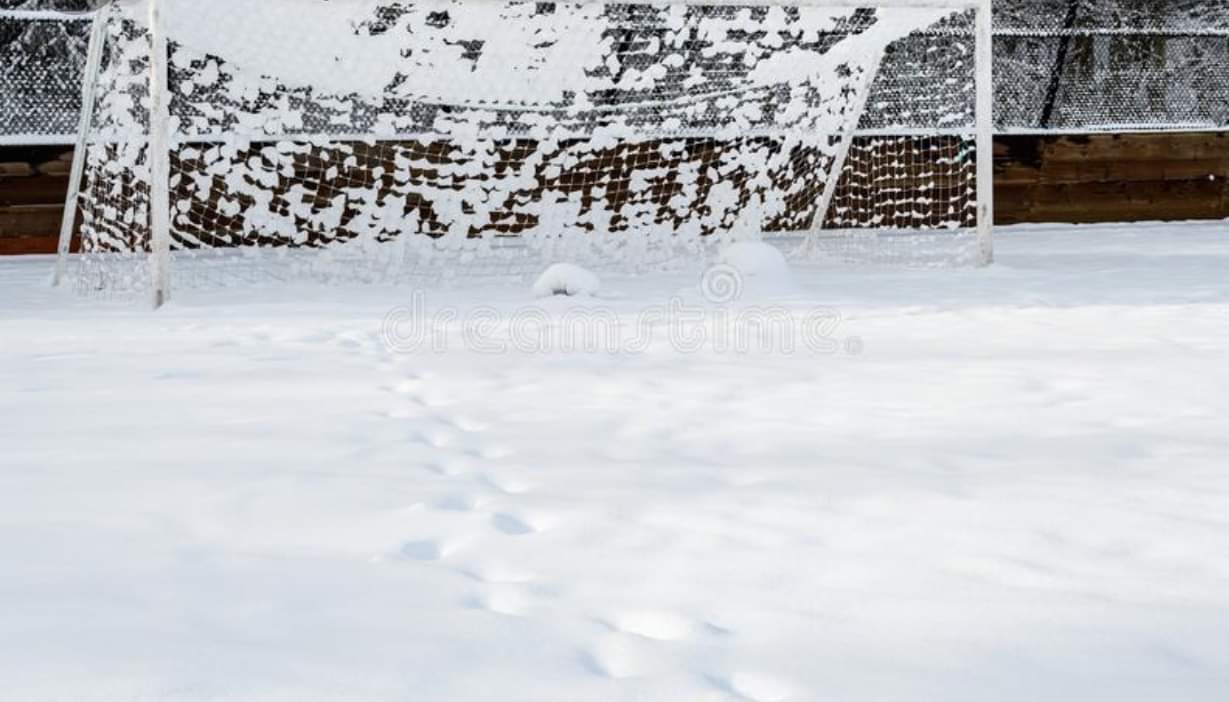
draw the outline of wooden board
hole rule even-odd
[[[1002,136],[996,139],[996,222],[1002,224],[1037,222],[1086,223],[1229,218],[1229,132],[1175,134],[1133,134],[1062,136]]]
[[[0,161],[28,163],[31,176],[0,177],[0,255],[41,254],[55,253],[58,243],[58,236],[68,184],[67,175],[49,175],[39,172],[40,165],[56,162],[66,163],[66,150],[64,146],[0,147]]]

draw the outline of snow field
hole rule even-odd
[[[1229,411],[1229,244],[1223,225],[1005,230],[998,265],[988,270],[911,271],[796,268],[796,289],[764,301],[800,315],[819,305],[842,312],[837,353],[678,353],[663,332],[642,354],[478,352],[454,329],[445,352],[392,353],[382,339],[385,316],[411,293],[397,288],[276,288],[185,294],[159,313],[46,290],[46,259],[0,260],[0,557],[0,676],[14,700],[755,700],[1221,700],[1229,688],[1229,440],[1223,431]],[[579,305],[629,318],[668,298],[701,301],[698,272],[603,280],[603,298],[534,298],[528,285],[426,293],[429,310],[493,307],[508,318],[533,305],[555,320]]]

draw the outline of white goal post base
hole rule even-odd
[[[534,274],[550,263],[566,261],[603,269],[643,270],[701,258],[727,241],[755,238],[788,243],[792,255],[929,265],[937,249],[952,249],[955,264],[991,262],[992,168],[988,2],[677,0],[574,3],[326,0],[124,0],[99,11],[77,166],[84,184],[65,216],[65,244],[80,216],[83,249],[73,273],[79,288],[92,291],[147,293],[160,305],[176,284],[209,286],[291,279],[419,281]]]

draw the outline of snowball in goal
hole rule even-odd
[[[927,263],[942,259],[984,264],[991,260],[991,113],[989,1],[640,0],[612,2],[293,0],[123,0],[99,9],[92,37],[77,167],[83,175],[66,217],[59,275],[73,275],[81,289],[151,293],[158,304],[177,286],[300,279],[432,282],[536,273],[549,263],[570,262],[602,270],[640,270],[702,259],[723,242],[763,238],[796,256]],[[68,271],[67,243],[79,216],[83,251]]]

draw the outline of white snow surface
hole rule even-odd
[[[534,299],[523,284],[415,294],[405,288],[285,287],[184,294],[159,313],[46,288],[49,258],[0,259],[0,697],[24,702],[420,700],[438,702],[881,700],[1222,701],[1229,691],[1229,224],[1003,229],[994,268],[926,271],[798,267],[798,291],[772,301],[800,320],[820,308],[840,313],[835,347],[824,352],[680,350],[662,325],[636,352],[469,348],[462,320],[478,308],[510,318],[536,309],[557,332],[569,319],[630,321],[671,301],[703,307],[695,272],[604,280],[610,299]],[[386,321],[417,305],[421,314],[442,313],[440,348],[411,349]]]
[[[533,292],[536,297],[548,297],[557,295],[574,296],[594,296],[600,291],[600,280],[596,274],[580,266],[567,263],[558,263],[550,266],[541,274],[532,287]]]

